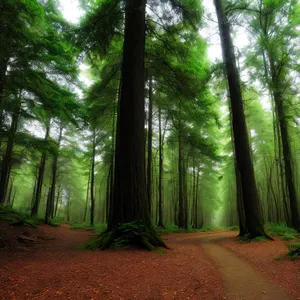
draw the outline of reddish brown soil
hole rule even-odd
[[[286,258],[285,259],[275,260],[276,257],[283,256],[287,253],[287,248],[285,245],[286,242],[282,241],[278,238],[271,242],[262,242],[238,243],[235,237],[231,237],[229,238],[225,238],[219,241],[221,245],[229,249],[235,253],[240,257],[246,260],[252,264],[262,273],[276,282],[279,287],[281,287],[291,294],[297,299],[300,299],[300,259],[292,261]]]
[[[199,244],[199,239],[185,239],[186,234],[174,235],[166,235],[165,239],[170,249],[163,254],[147,251],[131,250],[95,252],[76,249],[76,246],[90,239],[92,234],[85,230],[68,231],[68,226],[57,228],[42,226],[31,233],[37,235],[56,236],[55,240],[43,241],[30,247],[28,251],[21,249],[14,251],[0,253],[0,299],[99,299],[103,300],[116,299],[150,299],[222,299],[222,282],[218,271],[208,256],[204,253]],[[14,229],[18,235],[24,229]]]

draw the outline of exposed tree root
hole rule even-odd
[[[130,247],[134,247],[146,249],[153,251],[158,247],[168,248],[167,247],[160,237],[157,234],[154,229],[150,228],[142,223],[140,222],[132,222],[130,223],[124,223],[113,229],[105,232],[101,234],[99,238],[90,241],[84,244],[83,248],[91,250],[95,250],[97,249],[104,250],[114,248]]]

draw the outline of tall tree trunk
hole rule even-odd
[[[11,170],[12,158],[14,143],[15,135],[17,130],[19,118],[19,106],[16,111],[13,113],[12,118],[11,126],[8,135],[6,150],[4,157],[2,161],[1,173],[0,184],[0,204],[4,204],[6,197],[7,189],[8,189],[10,170]]]
[[[56,191],[57,170],[58,154],[59,153],[56,153],[53,158],[52,165],[52,180],[51,184],[50,193],[47,203],[46,210],[45,219],[45,223],[48,224],[50,223],[50,218],[53,218],[54,214],[55,197]],[[57,151],[59,151],[60,146],[62,137],[62,133],[63,129],[62,124],[60,127],[58,140],[57,145]]]
[[[188,161],[188,157],[187,159],[183,158],[183,173],[182,171],[183,179],[183,190],[184,208],[184,228],[187,229],[188,229],[188,222],[189,218],[188,214],[189,206],[188,200],[187,185],[187,177]]]
[[[8,59],[6,58],[0,58],[0,107],[3,101],[4,88],[6,72],[7,72],[8,63]],[[2,113],[1,114],[2,116]]]
[[[271,56],[269,56],[270,62],[271,75],[273,86],[273,95],[275,104],[275,108],[278,116],[280,132],[284,165],[285,175],[285,179],[287,186],[289,194],[290,203],[291,211],[291,221],[292,227],[299,231],[300,231],[300,220],[298,203],[296,190],[294,182],[294,175],[292,169],[292,155],[291,151],[289,135],[288,130],[288,126],[283,106],[283,100],[282,93],[280,89],[280,83],[278,82],[279,78],[277,78],[275,64]]]
[[[182,143],[182,127],[181,122],[179,119],[178,132],[178,189],[178,227],[180,228],[184,228],[186,227],[185,214],[185,197],[184,184],[185,180],[184,167],[183,146]]]
[[[42,154],[39,167],[37,180],[35,196],[34,204],[31,211],[31,216],[37,216],[39,208],[42,191],[43,182],[44,178],[45,166],[46,164],[47,154],[45,150]],[[46,131],[44,140],[47,141],[49,137],[50,129],[50,121],[49,123],[46,127]]]
[[[259,236],[266,236],[263,225],[263,221],[259,207],[259,197],[255,181],[254,170],[251,159],[251,155],[244,111],[243,104],[242,94],[239,75],[236,63],[233,44],[230,31],[230,26],[228,22],[222,0],[214,0],[214,2],[216,9],[223,53],[223,58],[225,63],[228,83],[231,103],[232,115],[232,123],[234,135],[234,142],[236,159],[241,181],[243,201],[245,215],[246,227],[248,232],[252,238]]]
[[[113,200],[114,184],[114,175],[115,155],[115,149],[116,129],[116,117],[119,113],[119,106],[121,94],[122,78],[120,78],[119,87],[117,97],[116,105],[114,106],[112,122],[112,145],[111,162],[111,166],[109,171],[110,173],[110,184],[109,191],[110,189],[109,200],[107,197],[106,202],[106,207],[105,205],[106,211],[106,223],[108,223],[109,213],[109,207]],[[119,123],[117,120],[117,128]],[[116,113],[116,109],[117,107],[117,111]]]
[[[9,206],[10,206],[12,193],[14,180],[12,177],[9,190],[8,195],[6,201],[6,205]]]
[[[55,208],[54,213],[54,217],[58,216],[57,215],[58,209],[58,207],[60,196],[61,190],[61,186],[59,186],[58,189],[56,200]]]
[[[153,107],[153,101],[152,88],[153,90],[152,83],[152,76],[150,73],[149,80],[149,96],[148,117],[148,152],[147,161],[148,159],[147,168],[147,198],[148,202],[149,212],[151,214],[152,194],[152,131]],[[150,70],[149,73],[151,72]]]
[[[66,210],[67,218],[67,222],[70,222],[71,220],[71,216],[70,218],[71,214],[71,191],[67,192],[69,193],[67,200]]]
[[[85,207],[84,214],[84,224],[86,221],[86,219],[88,207],[89,197],[90,186],[91,170],[89,166],[88,184],[87,186],[86,197]]]
[[[159,166],[158,195],[158,211],[159,209],[158,216],[158,227],[160,227],[164,228],[163,215],[163,168],[163,142],[161,118],[161,110],[159,107]]]
[[[145,230],[151,231],[151,238],[150,245],[164,245],[156,235],[152,227],[149,209],[147,200],[145,170],[145,145],[144,122],[145,109],[144,106],[144,63],[145,41],[145,24],[146,0],[127,0],[125,4],[125,26],[123,52],[122,77],[122,82],[117,129],[113,199],[110,205],[110,210],[107,235],[110,231],[123,235],[120,231],[113,230],[120,225],[118,224],[133,222],[142,222],[145,226]],[[102,248],[109,247],[114,240],[115,236],[110,235],[110,240],[105,242]]]
[[[200,172],[198,167],[197,172],[195,186],[195,197],[194,212],[193,216],[194,220],[194,227],[195,229],[199,229],[198,213],[199,189],[199,182]]]
[[[93,227],[94,225],[94,219],[95,201],[95,197],[94,193],[95,189],[95,164],[96,146],[96,132],[94,128],[93,133],[93,143],[92,147],[93,147],[92,151],[92,155],[91,172],[91,182],[90,186],[91,200],[91,204],[90,219],[90,223]]]
[[[12,209],[15,201],[17,191],[16,188],[15,189],[12,200],[10,206]]]
[[[106,206],[105,204],[106,209],[105,214],[106,212],[106,222],[108,222],[109,211],[109,207],[113,194],[113,168],[114,170],[113,162],[112,162],[109,169],[108,176],[107,188],[106,197]]]

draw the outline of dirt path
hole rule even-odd
[[[223,299],[222,290],[222,280],[212,261],[204,252],[199,244],[199,240],[181,241],[176,240],[176,235],[166,235],[165,239],[170,249],[164,254],[153,252],[136,250],[106,251],[89,251],[76,249],[76,246],[90,239],[92,233],[85,230],[68,231],[68,226],[63,225],[63,227],[55,228],[44,226],[37,229],[47,235],[55,236],[56,240],[51,240],[38,244],[26,251],[0,253],[0,299],[7,300],[12,299],[17,300],[36,299],[109,300],[158,300],[162,299],[173,300],[186,300],[190,299],[217,300]]]
[[[222,233],[214,235],[202,236],[201,241],[202,247],[205,251],[215,262],[219,267],[224,283],[226,295],[224,299],[237,300],[247,299],[248,300],[289,300],[294,299],[293,297],[281,289],[273,282],[258,271],[247,262],[237,256],[237,255],[216,243],[220,238],[224,238],[224,234],[230,236],[232,233]]]
[[[35,245],[27,251],[4,252],[0,253],[0,299],[6,300],[11,299],[17,300],[30,299],[115,300],[158,300],[162,299],[175,300],[186,300],[190,299],[201,300],[249,300],[253,299],[260,300],[287,300],[294,299],[282,290],[244,259],[219,244],[219,239],[234,236],[234,232],[224,232],[185,234],[170,234],[163,236],[170,248],[165,254],[136,250],[106,251],[93,251],[80,250],[75,247],[94,236],[91,232],[84,230],[78,230],[70,231],[68,224],[58,228],[42,226],[37,229],[37,235],[46,235],[55,236],[54,240],[47,240]]]

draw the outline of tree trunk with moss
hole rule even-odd
[[[232,124],[234,139],[234,143],[237,167],[240,177],[242,192],[242,196],[245,215],[245,220],[247,231],[251,238],[254,238],[258,236],[267,236],[264,230],[262,217],[259,206],[259,197],[256,185],[253,165],[252,161],[244,111],[240,79],[237,67],[233,44],[231,36],[230,27],[225,11],[222,0],[214,0],[216,9],[220,33],[223,56],[223,59],[225,64],[229,90],[232,115]]]
[[[157,246],[164,246],[164,244],[158,236],[152,226],[148,204],[146,187],[144,118],[145,114],[144,102],[144,63],[145,41],[145,24],[146,0],[127,0],[125,3],[125,26],[123,52],[121,97],[120,98],[118,120],[116,139],[116,147],[114,173],[114,187],[112,200],[110,204],[108,226],[106,233],[102,234],[98,241],[92,242],[87,248],[93,249],[96,247],[101,249],[105,249],[115,245],[119,245],[119,241],[126,241],[126,244],[143,246],[148,249],[153,249]],[[132,233],[133,238],[128,238],[128,232]]]

